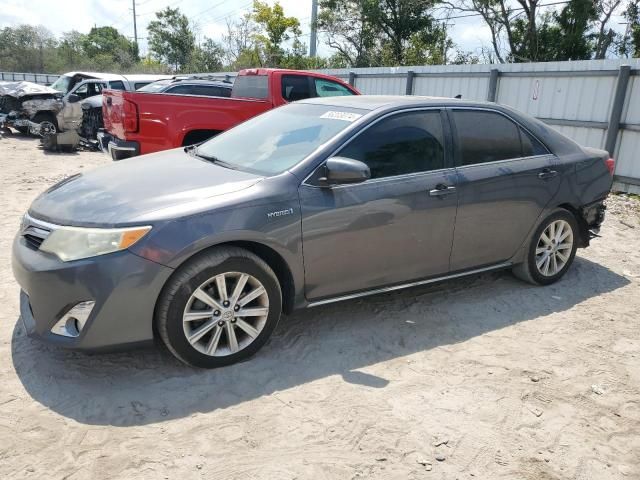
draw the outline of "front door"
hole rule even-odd
[[[455,109],[450,111],[455,133],[458,207],[451,262],[452,271],[462,270],[494,264],[509,260],[526,240],[538,217],[560,186],[562,167],[554,156],[536,139],[524,129],[502,114],[489,110]]]
[[[457,202],[454,170],[449,167],[442,112],[434,109],[396,113],[383,118],[360,134],[338,152],[338,156],[364,161],[371,169],[372,179],[360,184],[323,187],[314,184],[314,176],[300,187],[299,192],[302,214],[302,228],[305,272],[306,296],[310,301],[448,273]]]

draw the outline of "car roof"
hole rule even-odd
[[[349,96],[317,97],[299,101],[298,103],[307,103],[340,107],[340,106],[367,110],[390,109],[401,107],[455,106],[461,107],[470,106],[496,107],[496,103],[463,100],[454,98],[444,97],[385,95],[357,95]]]
[[[92,78],[110,81],[111,80],[122,80],[124,79],[136,81],[150,81],[173,78],[173,75],[149,74],[132,74],[123,75],[111,73],[93,72],[88,72],[74,71],[65,73],[62,75],[72,77],[78,75],[89,78]]]
[[[193,79],[186,78],[184,79],[175,79],[167,83],[167,85],[191,84],[198,85],[207,85],[220,86],[231,89],[233,85],[232,83],[224,82],[221,80],[194,79]],[[167,82],[167,80],[160,80],[163,82]]]
[[[562,135],[553,128],[530,115],[515,109],[509,106],[491,102],[481,101],[475,101],[444,97],[410,96],[361,95],[355,96],[316,97],[295,102],[341,108],[339,107],[358,109],[369,111],[371,115],[383,115],[389,112],[410,108],[433,107],[474,108],[487,108],[507,115],[529,130],[534,136],[542,141],[555,155],[580,152],[580,146],[572,140]]]

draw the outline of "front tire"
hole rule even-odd
[[[523,262],[513,268],[514,275],[522,280],[535,285],[548,285],[557,281],[564,275],[571,265],[574,259],[579,241],[579,229],[575,218],[572,213],[564,209],[559,208],[546,218],[536,229],[528,243],[526,257]]]
[[[263,260],[246,250],[233,247],[223,247],[199,254],[177,270],[162,291],[156,310],[155,322],[161,338],[170,351],[179,359],[188,365],[204,368],[214,368],[229,365],[250,357],[264,345],[275,328],[281,315],[282,301],[280,285],[274,272]]]

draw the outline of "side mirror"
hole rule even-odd
[[[325,162],[325,176],[319,180],[324,184],[328,186],[333,185],[361,183],[371,178],[371,173],[369,167],[364,163],[357,160],[341,157],[332,157]]]
[[[74,93],[72,93],[68,95],[67,100],[68,103],[75,103],[79,102],[82,98],[78,95]]]

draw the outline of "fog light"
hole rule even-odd
[[[69,337],[78,337],[82,330],[95,304],[95,301],[85,301],[77,304],[70,310],[52,327],[51,332],[58,335]]]

